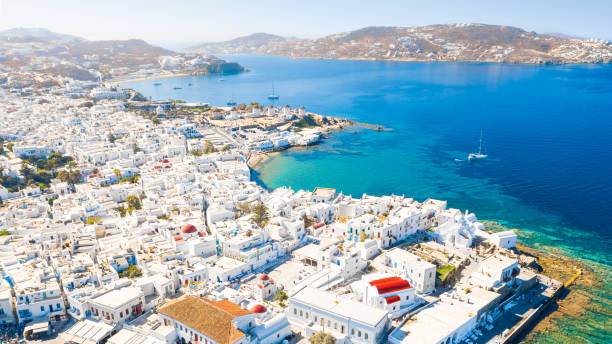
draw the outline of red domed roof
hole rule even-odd
[[[182,241],[185,239],[180,235],[175,235],[174,237],[174,241]]]
[[[169,160],[165,158],[164,159],[163,158],[161,162],[164,163],[169,163]]]
[[[251,312],[256,313],[260,313],[258,314],[265,313],[267,311],[266,307],[260,304],[259,304],[257,305],[256,305],[251,308]]]
[[[197,231],[196,227],[190,224],[185,224],[187,225],[184,225],[181,231],[182,233],[187,234],[195,233]]]
[[[263,280],[264,281],[269,279],[268,275],[264,273],[263,273],[259,275],[258,278],[259,280]]]
[[[203,237],[207,235],[208,234],[204,231],[199,231],[198,234],[199,237]]]

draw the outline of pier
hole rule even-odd
[[[553,304],[555,304],[561,294],[581,274],[577,273],[574,277],[564,284],[560,282],[542,275],[538,275],[538,285],[530,290],[521,295],[517,295],[516,299],[523,299],[514,306],[507,308],[504,312],[494,323],[494,329],[489,333],[496,333],[503,332],[492,337],[483,336],[478,343],[497,344],[509,344],[518,342],[529,329],[536,325],[541,318],[540,316]],[[506,331],[502,329],[506,326]],[[539,293],[533,293],[539,290]]]

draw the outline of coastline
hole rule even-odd
[[[129,77],[124,79],[120,79],[114,78],[106,80],[104,82],[111,85],[118,85],[123,83],[132,82],[152,80],[165,79],[192,76],[215,76],[232,75],[236,73],[222,73],[200,74],[194,74],[194,72],[182,72],[180,73],[162,73],[146,76],[139,76]],[[248,72],[248,69],[243,72]]]
[[[290,55],[268,54],[261,54],[255,53],[251,54],[237,53],[225,53],[217,55],[244,56],[281,57],[283,57],[295,60],[310,60],[333,61],[352,61],[375,62],[417,63],[455,63],[478,64],[501,64],[527,66],[551,66],[574,65],[608,65],[612,64],[612,60],[608,61],[600,61],[594,62],[582,61],[578,62],[568,61],[540,61],[536,62],[516,61],[498,60],[494,59],[474,60],[467,59],[459,60],[447,59],[447,60],[420,58],[386,58],[364,57],[336,57],[334,58],[318,56],[300,56]]]
[[[552,302],[539,314],[527,324],[518,336],[518,342],[532,343],[549,342],[566,342],[574,336],[565,332],[567,321],[583,322],[589,324],[598,322],[591,314],[601,312],[597,303],[593,301],[603,298],[596,291],[607,285],[606,277],[609,272],[606,266],[595,264],[591,260],[572,257],[570,252],[562,251],[555,247],[536,244],[525,242],[532,238],[531,233],[517,229],[512,229],[520,236],[517,245],[517,254],[534,258],[538,268],[531,270],[539,270],[539,273],[565,284],[565,288],[560,293],[558,299]],[[259,174],[261,164],[274,156],[293,149],[302,149],[315,148],[319,145],[295,147],[286,150],[268,153],[263,156],[252,169]],[[509,230],[511,229],[498,222],[482,220],[488,230],[495,232]],[[260,178],[259,179],[266,188],[270,189]]]
[[[385,131],[390,131],[393,129],[379,125],[365,123],[361,123],[345,120],[330,116],[311,114],[311,115],[323,117],[345,123],[344,125],[340,124],[329,125],[320,127],[322,134],[329,134],[335,131],[339,131],[348,130],[354,127],[360,127],[368,130],[372,130],[380,132]],[[308,145],[293,146],[277,150],[258,153],[248,159],[247,164],[251,169],[257,171],[258,166],[274,156],[287,151],[308,149],[315,148],[321,144],[325,140],[329,137],[322,136],[318,141],[312,144]]]
[[[597,276],[593,270],[583,269],[583,275],[579,277],[566,295],[557,302],[558,307],[540,319],[531,331],[526,334],[524,340],[528,342],[541,340],[540,336],[563,332],[563,323],[570,318],[574,320],[582,321],[582,315],[595,307],[592,302],[595,297],[592,290],[605,285],[600,279],[606,275]],[[552,246],[545,246],[529,244],[525,244],[521,245],[521,250],[528,252],[532,251],[541,260],[547,263],[548,267],[545,271],[556,272],[556,267],[560,266],[564,268],[560,274],[559,280],[564,282],[573,275],[574,269],[564,269],[570,266],[573,267],[590,264],[590,262],[571,257],[568,252],[561,252],[556,248]],[[282,152],[282,151],[263,154],[251,168],[256,169],[268,159]],[[301,146],[299,147],[293,147],[285,150],[310,148],[312,146]],[[523,238],[526,238],[529,233],[525,232]],[[570,337],[560,337],[563,339],[567,340]],[[375,126],[370,125],[370,130]]]
[[[130,82],[143,81],[161,79],[166,79],[170,78],[179,77],[191,76],[193,74],[186,72],[182,73],[166,74],[158,74],[147,76],[136,76],[132,78],[120,79],[115,79],[117,78],[106,80],[103,82],[113,85],[118,85],[124,83]]]

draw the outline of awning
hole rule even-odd
[[[45,333],[49,331],[49,326],[48,321],[44,321],[44,322],[33,323],[29,325],[24,328],[24,333],[38,334]]]

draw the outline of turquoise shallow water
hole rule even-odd
[[[556,335],[537,337],[538,342],[575,336],[596,343],[609,334],[610,327],[585,326],[588,322],[599,323],[609,319],[611,289],[609,274],[612,257],[612,109],[612,66],[530,66],[454,63],[406,63],[300,60],[277,57],[234,56],[229,57],[251,69],[251,73],[221,77],[188,77],[162,80],[162,86],[153,86],[153,80],[125,84],[155,98],[174,98],[223,105],[232,97],[238,102],[258,101],[268,105],[267,96],[273,82],[280,99],[277,105],[306,106],[309,111],[387,126],[391,131],[380,132],[359,128],[333,133],[319,146],[302,150],[292,150],[275,155],[258,167],[256,178],[270,188],[286,185],[298,189],[312,189],[317,186],[333,187],[356,196],[363,194],[403,194],[421,201],[429,197],[448,200],[449,206],[474,211],[480,218],[497,221],[509,227],[522,229],[521,241],[531,245],[558,249],[568,255],[592,262],[602,269],[602,287],[597,290],[600,305],[588,315],[588,319],[570,319],[559,325]],[[485,149],[490,156],[488,160],[470,164],[464,161],[469,152],[476,150],[481,129],[484,133]]]

